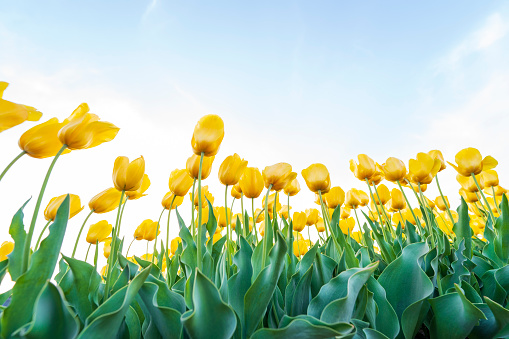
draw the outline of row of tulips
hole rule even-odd
[[[78,195],[68,194],[51,199],[44,212],[46,224],[34,243],[35,226],[48,180],[59,156],[73,151],[95,147],[114,139],[120,129],[90,113],[87,104],[82,104],[61,124],[55,117],[24,132],[18,143],[22,151],[3,171],[0,178],[25,154],[34,158],[53,158],[41,188],[28,229],[24,225],[24,204],[14,216],[9,231],[13,240],[4,242],[0,249],[0,279],[8,273],[15,283],[12,289],[0,295],[0,335],[4,338],[96,338],[100,336],[128,338],[331,338],[406,338],[421,337],[444,338],[496,338],[509,336],[509,265],[509,206],[507,192],[499,183],[495,159],[471,147],[460,151],[451,165],[457,172],[459,207],[454,211],[439,185],[438,176],[448,165],[438,150],[418,154],[406,164],[397,158],[389,158],[381,165],[363,153],[349,163],[354,176],[366,185],[366,190],[351,189],[346,192],[339,186],[332,186],[328,169],[322,164],[312,164],[301,172],[307,188],[316,195],[316,206],[292,213],[289,199],[301,192],[298,175],[288,163],[279,163],[260,171],[236,154],[226,157],[219,167],[219,180],[225,187],[224,202],[218,203],[202,180],[207,180],[224,136],[224,123],[218,115],[207,115],[198,121],[191,139],[193,155],[186,161],[186,168],[173,170],[169,177],[169,192],[161,199],[162,210],[158,220],[145,219],[130,237],[122,228],[122,219],[128,201],[142,198],[151,184],[143,157],[131,161],[126,157],[118,157],[113,164],[112,186],[89,200],[89,211],[77,235],[72,254],[60,253],[68,221],[84,209]],[[3,93],[8,84],[0,82],[0,132],[43,115],[34,108],[4,100]],[[89,226],[85,239],[81,237],[90,216],[114,211],[116,215],[114,224],[103,220]],[[129,255],[131,244],[135,241],[147,241],[146,253]],[[190,198],[191,219],[185,222],[180,214],[186,194]],[[179,226],[179,237],[170,240],[170,218],[173,210]],[[437,184],[440,195],[433,199],[424,196],[429,184]],[[107,265],[98,269],[99,243],[103,244]],[[83,260],[76,258],[76,250],[86,242],[89,246]],[[240,201],[240,214],[232,213],[234,201]],[[309,231],[313,226],[319,236],[312,238]],[[158,239],[166,223],[165,238]],[[167,222],[161,219],[167,210]],[[261,196],[261,206],[255,206]]]

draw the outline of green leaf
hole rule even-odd
[[[292,296],[291,306],[288,312],[290,316],[296,316],[302,314],[306,314],[307,309],[309,305],[311,298],[311,280],[313,271],[313,267],[310,267],[307,271],[302,277],[299,281]]]
[[[140,320],[135,310],[132,306],[130,306],[126,314],[125,321],[129,334],[129,339],[136,339],[141,338],[141,329]]]
[[[233,275],[228,281],[228,301],[242,322],[244,318],[244,297],[251,285],[251,282],[253,271],[251,264],[251,259],[253,252],[251,247],[244,237],[241,236],[240,241],[240,249],[234,256],[233,260],[239,271]]]
[[[369,328],[362,329],[366,336],[366,339],[389,339],[389,337],[388,337],[382,333],[374,329],[370,328]]]
[[[223,302],[215,285],[204,275],[197,269],[196,270],[193,292],[193,299],[194,309],[182,315],[181,321],[186,331],[191,338],[215,338],[219,339],[224,338],[226,339],[231,337],[235,331],[237,325],[237,321],[233,310]]]
[[[343,338],[350,335],[349,334],[353,331],[354,327],[348,323],[328,324],[309,317],[302,317],[292,318],[285,316],[280,325],[281,327],[277,329],[273,329],[263,328],[255,332],[251,338],[254,339],[284,339],[289,338],[296,339],[319,338]]]
[[[38,250],[32,255],[28,270],[18,278],[12,290],[13,292],[11,302],[8,308],[3,311],[1,322],[1,333],[3,337],[10,337],[14,331],[31,321],[36,300],[44,289],[48,280],[52,277],[55,268],[66,229],[69,213],[69,203],[70,199],[68,195],[58,209],[55,220],[49,228],[49,235],[42,241]]]
[[[285,307],[287,311],[291,310],[292,306],[293,296],[298,285],[301,280],[303,275],[312,267],[315,260],[319,245],[318,241],[303,257],[298,263],[296,267],[296,271],[294,275],[290,279],[290,281],[287,285],[285,291]],[[290,312],[289,316],[295,316],[301,313],[294,314]],[[313,274],[309,274],[311,279],[310,284],[312,283]]]
[[[197,261],[197,248],[192,236],[185,224],[185,223],[176,209],[176,212],[180,229],[179,234],[182,241],[182,246],[183,250],[179,260],[185,265],[186,271],[186,276],[190,276],[196,267]]]
[[[378,312],[376,316],[376,320],[374,324],[374,328],[388,337],[393,338],[399,333],[400,329],[398,318],[393,308],[386,298],[386,292],[385,290],[374,277],[370,277],[367,283],[368,289],[373,293],[373,297],[378,309]]]
[[[503,262],[507,263],[509,256],[509,204],[506,196],[504,194],[502,197],[502,201],[500,205],[501,212],[500,216],[496,219],[494,227],[497,232],[494,243],[495,251],[498,257],[503,260]]]
[[[465,251],[468,258],[472,258],[472,237],[473,233],[469,223],[468,206],[462,196],[461,199],[461,205],[457,208],[458,214],[458,222],[454,223],[453,230],[456,236],[456,245],[458,246],[463,239],[465,243]]]
[[[22,206],[14,216],[12,220],[11,224],[9,228],[9,233],[14,241],[14,248],[12,252],[7,256],[9,259],[9,266],[8,268],[12,281],[16,281],[22,273],[22,263],[23,251],[26,235],[24,227],[23,222],[24,215],[23,210],[26,205],[30,200],[29,198]]]
[[[431,338],[463,339],[467,337],[474,327],[478,324],[480,319],[486,319],[482,311],[477,308],[466,298],[462,290],[455,283],[455,288],[456,292],[440,296],[429,300],[434,313],[430,329]]]

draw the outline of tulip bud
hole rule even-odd
[[[284,189],[284,192],[285,194],[290,196],[294,196],[300,192],[300,185],[297,179],[293,179],[295,180],[290,181]]]
[[[239,155],[235,153],[235,154],[227,157],[222,163],[219,169],[218,175],[219,179],[222,184],[231,186],[238,183],[246,167],[248,162],[243,159],[241,159]]]
[[[319,163],[313,164],[308,167],[301,172],[306,184],[311,191],[316,193],[320,191],[322,193],[327,193],[329,190],[331,185],[329,172],[325,165]]]
[[[364,154],[360,154],[358,157],[358,165],[352,158],[350,161],[350,169],[354,174],[354,176],[360,180],[370,179],[375,174],[376,168],[376,164],[371,158]]]
[[[293,243],[293,252],[296,257],[299,257],[304,255],[308,252],[308,248],[310,245],[310,244],[309,240],[298,240]]]
[[[391,198],[390,192],[388,188],[383,184],[382,184],[375,188],[375,192],[373,196],[374,200],[374,202],[378,205],[385,205]]]
[[[241,199],[242,195],[242,191],[239,184],[237,182],[237,184],[232,186],[231,192],[231,196],[236,199]]]
[[[254,215],[255,213],[256,219],[256,223],[260,223],[260,222],[264,221],[264,214],[262,209],[256,209]]]
[[[359,206],[361,205],[361,198],[359,194],[357,189],[353,188],[347,192],[346,197],[346,201],[345,205],[346,207],[355,209]]]
[[[155,222],[149,219],[146,219],[139,225],[135,231],[134,236],[135,240],[144,240],[151,241],[155,239],[156,238],[156,232],[158,224],[158,222]],[[159,232],[157,234],[160,234],[160,230]]]
[[[289,210],[293,207],[287,205],[283,205],[281,209],[278,214],[282,218],[288,219],[289,214]]]
[[[340,219],[346,219],[350,216],[351,212],[351,209],[347,207],[345,207],[341,209]]]
[[[115,161],[113,172],[113,180],[115,188],[120,191],[136,191],[141,187],[144,175],[145,169],[145,162],[143,156],[140,157],[134,160],[130,163],[128,158],[123,156],[118,156]]]
[[[293,215],[293,220],[292,218],[293,225],[293,229],[296,231],[301,232],[305,228],[307,220],[307,217],[305,212],[295,212]]]
[[[224,207],[214,207],[213,211],[215,216],[217,220],[217,225],[221,227],[227,227],[228,223],[232,222],[231,221],[232,216],[230,208],[226,208],[226,212]],[[228,218],[225,217],[228,215]]]
[[[147,174],[144,174],[143,176],[141,185],[137,190],[133,191],[126,191],[125,193],[129,200],[136,200],[144,196],[146,196],[146,194],[144,194],[148,188],[149,188],[151,183],[149,178]]]
[[[264,181],[262,175],[258,169],[254,167],[246,167],[240,179],[239,183],[240,189],[241,187],[242,192],[246,198],[256,198],[260,195],[263,190],[264,185]]]
[[[49,221],[50,220],[55,220],[56,215],[59,208],[67,196],[69,194],[65,194],[60,196],[52,198],[48,204],[44,212],[45,219]],[[70,219],[77,214],[83,210],[84,206],[81,206],[81,202],[78,195],[70,194],[70,198],[69,219]]]
[[[0,81],[0,133],[8,129],[18,125],[26,121],[38,121],[43,114],[32,107],[19,104],[2,99],[3,93],[9,84],[5,82]]]
[[[399,159],[390,156],[382,166],[382,170],[386,179],[392,182],[402,181],[405,177],[407,173],[405,163]]]
[[[182,242],[180,237],[177,237],[173,239],[172,238],[171,243],[170,250],[172,255],[174,255],[176,252],[180,243]]]
[[[204,154],[204,156],[212,156],[216,155],[224,136],[224,125],[223,121],[219,116],[210,114],[212,115],[206,115],[199,120],[195,127],[191,141],[191,145],[195,154],[198,155]]]
[[[324,202],[327,206],[329,208],[334,209],[338,206],[340,206],[344,203],[345,199],[345,194],[341,187],[337,186],[332,188],[331,187],[330,191],[323,196]]]
[[[428,155],[435,160],[436,159],[438,159],[440,161],[441,165],[439,171],[439,172],[445,169],[446,167],[445,161],[441,151],[437,150],[433,150],[428,152]]]
[[[474,193],[479,191],[473,177],[466,177],[459,174],[457,174],[456,178],[457,180],[465,191],[469,192]],[[482,189],[484,188],[483,181],[482,179],[481,181],[481,175],[476,175],[476,179],[479,184],[480,188]]]
[[[177,196],[181,196],[181,197],[185,196],[193,184],[193,180],[188,174],[186,170],[181,170],[177,169],[172,171],[169,178],[169,188],[172,193]]]
[[[194,179],[198,179],[199,175],[199,170],[200,156],[195,154],[194,154],[190,157],[189,157],[186,163],[186,169],[190,177]],[[201,179],[204,180],[210,175],[213,161],[215,157],[213,156],[208,157],[204,156],[202,164],[202,172]]]
[[[90,226],[89,230],[86,237],[86,241],[91,244],[96,244],[97,242],[101,242],[107,239],[110,234],[111,234],[112,230],[112,225],[107,222],[106,220],[102,220]]]
[[[409,159],[409,170],[408,177],[410,181],[416,184],[430,184],[440,169],[441,167],[441,163],[439,159],[434,159],[426,153],[417,153],[417,159]]]
[[[103,253],[105,257],[106,258],[108,259],[110,255],[111,250],[111,246],[112,238],[110,237],[104,240],[104,244]],[[106,270],[106,266],[105,266],[102,271],[101,270],[101,275],[105,275],[104,274],[103,270],[105,271]]]
[[[279,191],[283,189],[287,184],[296,178],[297,174],[294,172],[292,172],[292,166],[286,163],[279,163],[274,165],[265,167],[265,168],[262,172],[262,176],[267,189],[272,185],[271,190],[275,191]]]
[[[89,204],[89,208],[96,213],[100,214],[109,212],[120,206],[121,192],[114,188],[108,188],[95,196],[90,200]]]
[[[320,231],[320,233],[325,231],[325,225],[323,220],[320,216],[319,219],[315,225],[316,228],[319,233]]]
[[[202,196],[201,199],[202,206],[203,208],[207,206],[208,205],[207,200],[212,204],[213,204],[214,200],[214,198],[210,192],[209,191],[208,186],[203,186],[201,189]],[[196,208],[197,207],[199,206],[199,200],[198,189],[196,189],[194,195],[194,199],[193,204]],[[190,197],[192,200],[192,196],[190,193]]]

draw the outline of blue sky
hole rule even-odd
[[[313,162],[327,164],[334,186],[364,188],[348,170],[348,160],[365,152],[381,163],[391,155],[406,161],[418,152],[439,148],[450,161],[461,148],[472,146],[500,160],[499,170],[503,185],[509,159],[505,136],[509,120],[509,36],[509,5],[496,1],[429,1],[423,2],[387,1],[258,1],[254,2],[212,1],[11,1],[0,0],[0,79],[11,83],[4,98],[35,106],[45,113],[44,120],[53,116],[64,118],[83,101],[88,102],[93,112],[122,128],[116,140],[95,149],[72,153],[59,160],[43,205],[53,196],[69,192],[79,194],[85,203],[94,195],[111,185],[111,169],[116,155],[135,157],[144,154],[153,184],[148,195],[126,210],[126,234],[130,234],[144,218],[157,218],[160,211],[159,201],[167,190],[168,175],[174,168],[183,168],[191,151],[189,143],[194,125],[201,115],[212,113],[220,114],[225,122],[226,135],[211,177],[215,177],[220,162],[235,151],[259,169],[282,160],[291,163],[298,173]],[[30,195],[35,196],[49,162],[26,158],[22,160],[2,182],[2,190],[14,193],[0,197],[1,210],[14,212]],[[6,164],[18,153],[16,141],[27,125],[1,133],[2,163]],[[456,197],[458,188],[453,169],[448,169],[441,180],[447,195]],[[302,192],[295,204],[295,211],[310,207],[313,198],[301,178]],[[222,201],[222,186],[209,182],[217,201]],[[7,225],[11,216],[1,215],[0,222]],[[84,216],[78,215],[73,222],[79,227]],[[430,199],[438,194],[430,187]]]

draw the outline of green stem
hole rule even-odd
[[[320,190],[318,191],[319,195],[320,203],[323,217],[324,223],[324,227],[327,239],[329,236],[328,231],[328,227],[330,227],[330,221],[328,211],[327,212],[328,207],[324,204],[322,195]],[[332,233],[332,228],[331,230],[331,235]]]
[[[264,214],[265,214],[264,219],[264,235],[262,239],[263,243],[263,248],[261,268],[263,269],[265,267],[266,259],[267,255],[268,257],[268,237],[269,229],[268,225],[267,225],[269,221],[268,206],[268,202],[270,191],[272,187],[271,183],[267,189],[267,191],[265,199]],[[274,203],[276,203],[275,200]]]
[[[230,243],[232,235],[231,230],[231,226],[228,222],[227,203],[228,189],[228,185],[225,185],[225,203],[224,208],[225,214],[225,218],[227,230],[227,238],[226,242],[227,256],[227,261],[231,266],[231,258]],[[228,269],[227,272],[228,274]]]
[[[48,170],[42,185],[35,208],[32,218],[30,226],[29,231],[25,240],[24,249],[23,248],[22,267],[21,272],[24,273],[27,269],[29,264],[30,256],[30,248],[31,242],[35,228],[37,217],[40,207],[45,190],[49,180],[50,175],[54,167],[57,160],[67,147],[67,145],[63,145],[57,153],[54,158]]]
[[[159,232],[160,222],[163,214],[166,209],[163,206],[163,209],[158,220],[158,222],[156,228],[156,235],[154,243],[154,247],[153,254],[151,262],[152,265],[154,262],[154,258],[156,251],[158,235]],[[162,270],[162,267],[161,268]]]
[[[404,197],[408,207],[415,221],[417,226],[418,226],[420,231],[423,232],[422,225],[421,227],[420,221],[416,216],[405,193],[403,189],[399,180],[397,181],[396,181]]]
[[[380,209],[382,210],[385,220],[385,222],[391,233],[394,238],[396,237],[395,231],[394,231],[390,221],[385,210],[385,208],[381,200],[377,189],[374,183],[373,184],[374,190],[377,196],[378,200],[378,201],[380,204]]]
[[[48,227],[49,225],[53,220],[50,219],[46,224],[42,230],[39,236],[35,246],[34,248],[34,252],[37,251],[37,250],[42,239],[42,237],[44,233]]]
[[[89,251],[91,247],[92,244],[89,243],[88,250],[87,248],[86,256],[84,261],[86,262],[88,257]]]
[[[149,246],[149,242],[147,239],[146,253],[145,260],[149,259],[148,258],[148,252],[149,254],[148,250]]]
[[[26,153],[27,152],[23,151],[15,157],[7,166],[0,175],[0,182],[2,179],[8,171],[22,156],[26,154]]]
[[[200,271],[202,270],[202,242],[203,233],[202,220],[202,211],[201,186],[202,168],[203,164],[204,152],[201,152],[200,159],[199,169],[198,182],[198,204],[199,208],[198,213],[198,228],[197,251],[197,266]]]
[[[88,214],[81,227],[76,240],[75,244],[72,254],[72,256],[70,257],[74,258],[77,248],[81,234],[89,218],[94,212],[94,210],[91,210],[89,214]]]
[[[485,196],[478,183],[474,173],[471,173],[471,174],[479,192],[481,195],[486,205],[490,216],[492,220],[493,225],[495,225],[495,218],[493,214],[492,210]]]
[[[195,211],[194,198],[195,190],[196,178],[194,178],[193,183],[191,195],[192,195],[192,202],[191,206],[192,206],[191,217],[191,221],[192,235],[196,242],[195,236],[196,234],[195,226],[194,223],[195,223],[194,218],[194,209]],[[200,207],[201,209],[201,206]]]
[[[433,227],[431,223],[431,217],[429,216],[427,202],[424,196],[422,191],[420,182],[419,181],[418,186],[419,193],[421,197],[423,210],[424,210],[428,226],[428,231],[431,236],[432,245],[434,246],[436,244],[433,229]]]
[[[242,209],[241,217],[241,221],[244,238],[247,238],[247,233],[246,226],[244,222],[244,215],[243,198],[243,193],[241,193],[241,211]],[[249,225],[247,225],[247,230],[249,227]],[[233,215],[233,210],[232,213]]]
[[[496,208],[499,215],[501,214],[501,212],[498,205],[496,198],[496,194],[495,191],[494,186],[490,187],[492,188],[493,197],[495,205]]]
[[[253,221],[253,225],[255,236],[254,242],[257,243],[258,239],[257,228],[256,219],[257,221],[257,216],[255,216],[254,202],[254,198],[252,198],[252,209]]]
[[[446,207],[447,212],[450,218],[452,223],[454,224],[454,219],[450,210],[449,204],[448,203],[445,197],[442,192],[441,187],[439,183],[438,177],[438,173],[435,177],[435,178],[439,192],[443,202]]]
[[[287,204],[288,212],[288,233],[287,231],[289,242],[289,246],[288,251],[290,263],[290,266],[292,262],[293,246],[293,223],[291,219],[290,218],[289,212],[290,200],[290,196],[288,193],[287,198],[288,196],[287,200],[288,206]],[[309,227],[308,229],[308,234],[309,232]]]
[[[359,220],[358,215],[356,211],[356,208],[352,208],[354,209],[354,212],[357,222],[361,236],[361,241],[364,245],[365,244],[364,233],[362,229],[362,226]]]
[[[168,217],[167,224],[166,241],[166,251],[168,251],[169,241],[170,222],[170,220],[171,212],[175,198],[175,194],[171,202]],[[192,203],[193,207],[193,211],[194,209],[194,198]],[[194,226],[192,226],[193,228],[194,230]]]
[[[134,241],[135,240],[137,239],[135,238],[134,237],[130,244],[127,250],[126,255],[126,259],[128,256],[128,255],[130,248]]]

